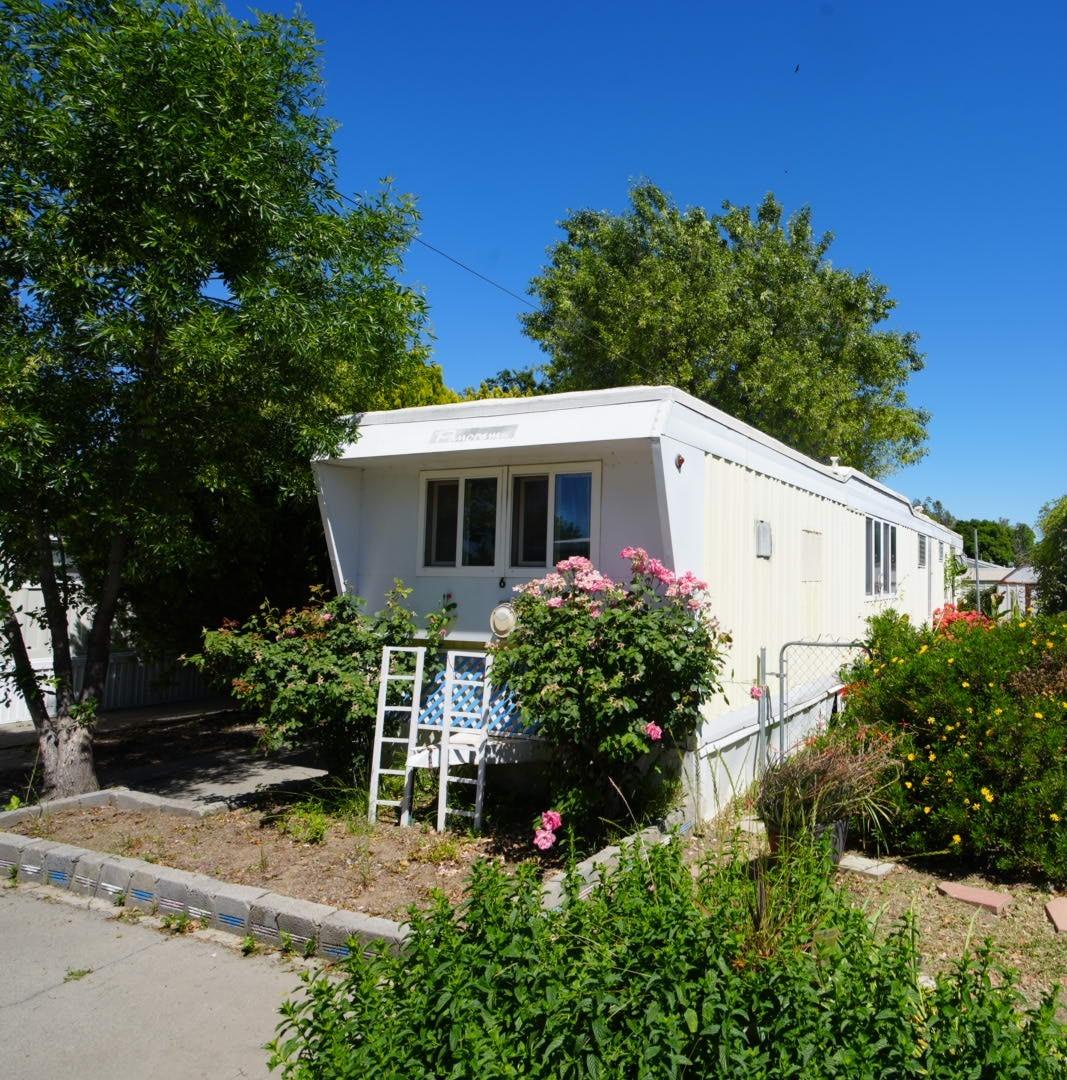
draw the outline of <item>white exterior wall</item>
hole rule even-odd
[[[944,563],[939,559],[938,536],[928,535],[926,568],[918,567],[920,530],[897,524],[897,591],[895,596],[865,596],[866,514],[830,497],[820,495],[709,453],[705,471],[707,520],[703,566],[716,616],[733,638],[725,665],[726,696],[710,702],[689,775],[690,799],[698,816],[707,819],[754,780],[758,707],[748,694],[756,678],[758,653],[765,646],[769,671],[778,671],[781,646],[792,641],[851,641],[865,638],[867,618],[891,607],[918,623],[928,622],[932,611],[944,604]],[[828,717],[833,699],[829,698],[787,721],[786,745],[792,746]],[[756,524],[761,520],[770,524],[773,547],[770,559],[756,557]],[[778,712],[777,679],[770,679],[773,711]],[[841,654],[827,650],[827,665],[832,666]]]
[[[16,612],[30,659],[51,661],[51,641],[47,628],[42,622],[32,617],[33,613],[43,614],[44,606],[42,592],[39,586],[26,585],[9,596]],[[86,613],[73,611],[69,613],[68,628],[73,652],[79,652],[87,639],[90,627]]]
[[[864,637],[867,618],[890,607],[907,614],[916,623],[928,622],[932,611],[944,603],[943,564],[938,561],[937,539],[928,542],[927,567],[918,568],[919,531],[897,525],[897,592],[895,596],[865,596],[865,513],[709,454],[706,471],[706,526],[703,568],[710,585],[714,610],[734,638],[730,656],[733,676],[748,686],[755,675],[755,658],[761,646],[767,647],[772,669],[782,644],[798,640],[848,641]],[[767,521],[772,531],[773,551],[770,559],[756,558],[756,521]],[[805,540],[805,532],[815,537],[814,548],[819,550],[814,573],[810,573],[811,540]]]
[[[103,706],[106,710],[171,703],[205,697],[212,692],[205,679],[193,668],[167,661],[142,662],[133,652],[122,650],[111,654]],[[16,611],[32,665],[43,680],[52,674],[51,640],[46,625],[31,617],[30,613],[43,611],[42,593],[38,586],[26,585],[9,597]],[[87,612],[71,611],[69,615],[68,628],[71,642],[75,686],[80,688],[84,672],[84,650],[90,627]],[[25,702],[12,683],[5,682],[0,693],[0,726],[30,722],[31,718]],[[55,694],[46,684],[44,691],[46,705],[50,712],[54,711]]]
[[[379,608],[396,577],[414,590],[409,603],[420,616],[438,607],[445,593],[450,593],[457,606],[453,635],[470,641],[488,637],[488,616],[495,605],[512,597],[514,587],[548,571],[508,569],[504,550],[498,567],[460,573],[437,570],[426,573],[421,566],[422,537],[419,526],[422,473],[481,468],[547,466],[570,462],[593,463],[600,466],[600,501],[593,509],[600,537],[592,560],[607,573],[621,577],[629,567],[617,554],[626,545],[643,546],[656,553],[663,551],[665,521],[660,512],[651,440],[633,440],[621,443],[592,445],[580,444],[524,450],[484,450],[397,462],[369,462],[363,468],[325,463],[317,465],[320,499],[338,587],[365,597],[371,610]],[[502,494],[504,522],[510,522],[510,493],[505,474]]]

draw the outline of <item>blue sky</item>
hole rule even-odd
[[[306,0],[302,8],[324,39],[328,112],[342,124],[337,136],[342,184],[363,191],[387,174],[420,201],[423,238],[523,295],[568,209],[622,209],[631,180],[647,175],[685,204],[754,203],[772,189],[789,210],[812,205],[816,228],[834,231],[833,262],[880,277],[900,302],[892,325],[919,332],[928,365],[911,383],[911,400],[933,412],[928,458],[888,481],[914,497],[937,496],[958,515],[1033,521],[1042,502],[1067,492],[1064,410],[1067,397],[1067,223],[1061,202],[1067,190],[1067,10],[1061,4],[770,2],[690,4],[584,3],[521,5],[462,3],[355,4],[334,0]],[[450,384],[461,389],[500,369],[538,361],[542,354],[518,329],[520,304],[417,245],[407,260],[404,278],[427,291],[438,359]]]

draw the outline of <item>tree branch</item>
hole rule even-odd
[[[65,715],[74,701],[73,667],[70,646],[68,609],[63,601],[55,571],[52,539],[43,514],[38,507],[35,514],[34,529],[37,549],[39,578],[45,607],[45,613],[51,640],[53,659],[53,672],[56,682],[56,715]]]
[[[110,659],[112,626],[117,604],[128,547],[127,536],[122,532],[116,532],[111,539],[105,575],[87,643],[86,665],[81,696],[81,701],[94,700],[99,704],[103,701],[106,677]]]

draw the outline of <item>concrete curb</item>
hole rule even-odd
[[[227,811],[229,807],[228,801],[220,799],[208,802],[164,797],[119,786],[22,807],[10,811],[0,812],[0,828],[26,820],[38,818],[57,812],[78,807],[106,805],[129,810],[153,810],[172,814],[199,818]]]
[[[316,953],[335,960],[349,955],[354,947],[369,952],[379,941],[398,949],[407,936],[407,927],[388,919],[351,912],[272,893],[265,889],[234,884],[176,869],[45,840],[0,831],[0,873],[11,880],[34,885],[47,884],[88,900],[134,907],[155,915],[186,915],[229,934],[243,936],[250,934],[278,947],[283,941],[283,933],[298,954],[309,954],[313,942]]]

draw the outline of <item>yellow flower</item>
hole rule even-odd
[[[989,682],[988,684],[988,688],[994,688],[994,684],[993,682]]]
[[[960,845],[962,837],[958,834],[954,834],[952,838],[952,845]]]
[[[1060,815],[1054,813],[1050,813],[1049,817],[1051,821],[1055,822],[1059,822],[1061,820]]]
[[[929,648],[928,644],[923,643],[918,651],[920,655],[926,652]]]
[[[971,707],[967,707],[966,712],[969,714],[973,714],[973,708]]]
[[[950,776],[948,777],[947,778],[947,784],[951,785],[954,784],[954,779]]]
[[[998,707],[994,711],[995,715],[999,716],[1003,714],[1003,709]]]
[[[961,684],[963,688],[970,688],[970,684],[969,682],[965,680]]]
[[[924,809],[924,814],[930,814],[932,808],[929,806],[924,806],[923,811]]]
[[[936,760],[936,755],[937,754],[932,751],[931,751],[928,756],[928,760],[932,762]]]
[[[1045,718],[1043,712],[1034,712],[1033,717],[1040,720]]]
[[[948,658],[947,663],[950,665],[954,664],[954,658],[949,657],[951,658]]]
[[[1046,649],[1050,649],[1054,648],[1054,643],[1050,640],[1046,640],[1045,645]]]
[[[907,756],[907,760],[910,762],[915,760],[917,758],[916,757],[915,753],[909,753]]]
[[[984,787],[980,789],[980,793],[987,802],[992,803],[994,800],[994,795],[988,787]]]
[[[1019,622],[1019,627],[1024,629],[1027,624],[1025,620]]]

